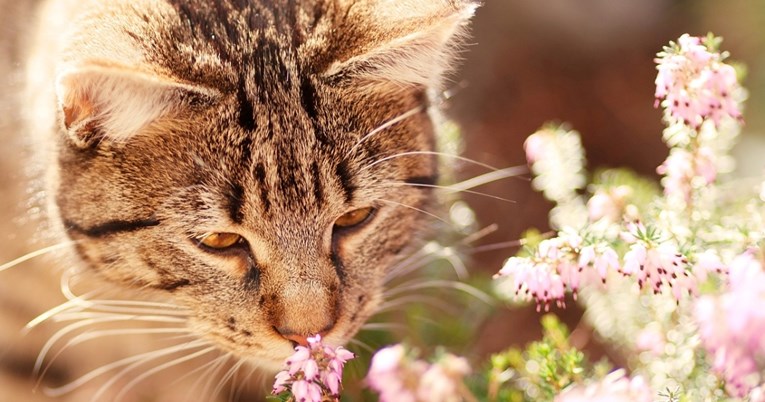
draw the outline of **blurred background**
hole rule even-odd
[[[515,0],[487,0],[477,12],[473,26],[473,38],[465,55],[461,72],[454,80],[459,89],[447,113],[461,125],[465,142],[464,156],[498,167],[526,164],[522,141],[548,121],[567,122],[581,134],[591,172],[594,168],[626,166],[641,174],[658,178],[654,170],[666,158],[667,150],[661,141],[661,111],[654,108],[655,54],[685,32],[699,37],[711,32],[724,38],[722,49],[731,52],[731,59],[744,63],[749,69],[744,85],[749,89],[744,131],[734,152],[738,161],[736,174],[744,176],[761,175],[765,167],[765,0],[703,0],[683,1],[661,0],[555,0],[537,1]],[[477,188],[482,192],[517,201],[513,204],[470,194],[463,195],[475,211],[481,227],[495,222],[499,229],[479,243],[488,244],[516,239],[530,225],[547,231],[547,212],[551,205],[524,180],[507,179]],[[498,351],[510,345],[520,346],[540,336],[539,315],[532,306],[496,310],[479,328],[478,343],[473,351],[478,356]],[[516,248],[474,254],[470,266],[472,272],[495,273]],[[573,302],[565,311],[554,309],[572,329],[578,324],[581,313]],[[604,351],[594,338],[583,342],[596,357]],[[465,179],[485,171],[465,165],[459,176]]]

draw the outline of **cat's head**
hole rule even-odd
[[[329,343],[342,344],[352,337],[380,302],[384,275],[424,225],[436,172],[434,126],[428,111],[428,91],[435,89],[454,52],[454,43],[475,4],[454,0],[305,1],[267,8],[264,2],[172,0],[163,5],[152,2],[112,3],[96,7],[75,24],[59,67],[57,86],[60,120],[57,169],[54,191],[57,213],[85,266],[124,286],[167,291],[192,312],[190,327],[227,349],[268,366],[276,366],[306,337],[320,332]]]

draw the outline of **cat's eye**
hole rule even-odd
[[[221,232],[217,233],[209,233],[200,238],[199,239],[199,244],[205,247],[218,250],[226,249],[242,243],[244,239],[239,235],[234,233]]]
[[[367,221],[374,211],[373,207],[366,207],[350,211],[339,217],[335,222],[335,227],[340,228],[349,228],[357,226]]]

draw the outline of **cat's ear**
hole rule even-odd
[[[389,83],[430,87],[438,87],[443,76],[451,67],[464,37],[468,21],[473,15],[478,3],[468,0],[369,0],[371,7],[351,7],[350,14],[361,9],[359,18],[347,18],[351,20],[365,20],[367,32],[356,32],[364,43],[352,44],[358,51],[347,53],[346,59],[334,62],[325,72],[325,76],[343,78],[357,78],[373,83]]]
[[[180,109],[185,105],[197,104],[201,101],[209,101],[216,95],[212,90],[176,82],[168,78],[119,66],[85,65],[63,71],[57,78],[56,92],[63,121],[64,128],[76,145],[83,147],[98,141],[109,140],[118,142],[127,140],[158,119]]]

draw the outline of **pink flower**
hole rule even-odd
[[[415,390],[415,386],[411,380],[418,378],[424,373],[425,367],[421,364],[414,364],[408,363],[408,359],[406,355],[406,351],[403,345],[398,344],[393,346],[387,347],[380,350],[373,356],[370,368],[366,377],[366,381],[370,388],[379,393],[380,402],[410,401],[416,402]]]
[[[685,34],[679,38],[677,45],[665,48],[656,60],[658,73],[655,81],[656,87],[656,106],[662,105],[667,111],[669,117],[697,130],[705,120],[711,120],[717,126],[724,117],[741,118],[741,113],[734,94],[740,91],[735,71],[732,67],[724,63],[721,54],[707,47],[700,38]]]
[[[380,402],[395,402],[462,401],[465,390],[463,382],[464,377],[471,371],[466,359],[449,354],[442,355],[435,363],[431,364],[408,355],[406,350],[401,344],[384,348],[377,352],[373,358],[366,380],[369,387],[378,393]]]
[[[710,148],[702,146],[695,150],[695,153],[679,148],[673,148],[668,157],[657,169],[657,173],[666,176],[661,180],[666,194],[679,194],[687,203],[690,199],[693,181],[694,178],[699,177],[703,179],[702,184],[707,185],[715,181],[717,174],[716,159],[714,153]]]
[[[547,312],[552,302],[563,308],[566,291],[571,291],[575,297],[579,287],[593,275],[584,275],[593,272],[604,282],[609,271],[618,269],[618,254],[607,244],[592,244],[583,246],[583,239],[577,234],[562,230],[557,237],[543,240],[532,257],[512,257],[507,260],[502,268],[494,277],[511,277],[516,297],[536,300],[538,311],[544,308]]]
[[[334,348],[322,344],[320,335],[307,338],[308,346],[296,346],[294,354],[285,360],[285,370],[277,373],[271,394],[279,394],[286,391],[290,391],[297,402],[322,402],[328,400],[339,400],[343,367],[346,362],[356,356],[341,346]]]
[[[765,274],[761,260],[755,259],[755,250],[751,250],[734,259],[730,264],[728,288],[721,296],[705,296],[698,299],[695,306],[695,318],[699,325],[701,339],[712,360],[713,369],[725,379],[727,392],[734,397],[744,397],[755,387],[763,385],[763,379],[760,374],[765,367],[765,311],[762,307],[765,303]]]
[[[675,245],[660,238],[660,234],[655,230],[647,228],[638,221],[627,225],[627,231],[621,234],[622,239],[631,244],[629,250],[625,253],[620,271],[625,275],[636,278],[641,289],[647,286],[651,288],[655,294],[660,293],[665,286],[670,288],[675,298],[679,301],[685,293],[696,294],[697,290],[697,279],[689,269],[688,259],[679,251]]]
[[[599,190],[588,200],[587,205],[590,221],[594,222],[604,218],[611,222],[619,222],[622,216],[626,201],[632,192],[631,188],[627,186],[619,186],[611,188]]]
[[[639,376],[632,379],[625,378],[621,372],[615,372],[608,376],[600,382],[585,386],[581,385],[575,385],[566,389],[554,399],[554,402],[652,402],[654,398],[653,392],[643,379]]]

